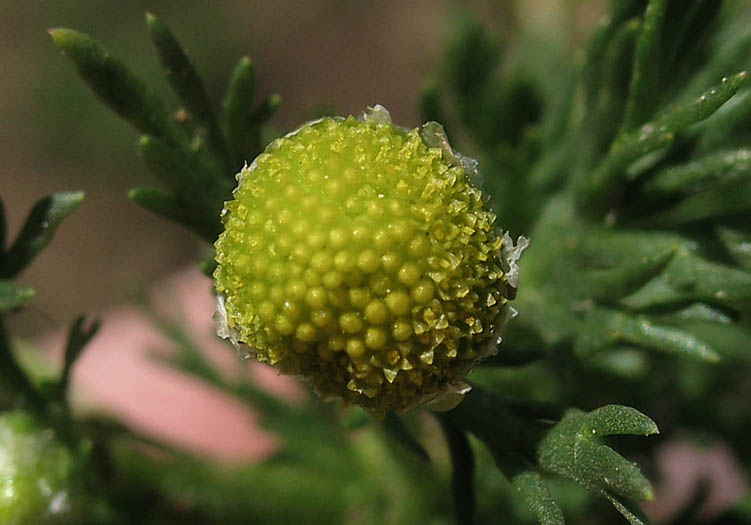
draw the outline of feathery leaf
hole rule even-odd
[[[85,194],[82,192],[60,192],[38,201],[32,209],[15,241],[4,255],[0,259],[0,279],[12,278],[22,271],[51,241],[56,230],[62,221],[76,210],[82,204]]]

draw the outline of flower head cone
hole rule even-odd
[[[218,300],[219,333],[259,360],[310,382],[323,398],[333,397],[356,403],[376,414],[403,409],[467,390],[462,379],[471,365],[494,351],[501,326],[513,312],[508,303],[514,294],[518,280],[517,259],[527,240],[521,239],[517,246],[498,227],[477,182],[476,163],[452,151],[439,124],[431,123],[409,131],[393,125],[386,110],[377,105],[359,118],[326,118],[307,124],[273,143],[238,175],[239,184],[224,212],[225,229],[216,243],[218,268],[214,274]]]

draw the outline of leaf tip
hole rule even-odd
[[[74,191],[70,192],[70,196],[71,200],[79,204],[83,202],[84,198],[85,200],[86,192],[81,190],[80,190],[78,191]]]
[[[659,435],[660,431],[658,426],[654,421],[650,419],[650,423],[646,425],[645,432],[644,436]]]
[[[721,360],[720,356],[715,352],[714,351],[710,351],[705,355],[705,359],[710,363],[712,364],[716,364],[720,362]]]
[[[145,20],[147,28],[153,39],[155,34],[159,34],[160,32],[164,32],[165,28],[161,22],[155,15],[148,11],[145,14]]]
[[[61,51],[68,52],[76,43],[80,41],[83,36],[83,34],[68,28],[59,27],[57,28],[52,28],[47,31],[55,44]]]
[[[127,196],[130,201],[134,202],[138,202],[139,196],[142,192],[143,187],[136,187],[129,189],[127,192]]]
[[[65,211],[66,209],[65,215],[72,213],[79,208],[85,199],[86,194],[85,191],[69,191],[67,192],[60,193],[55,196],[61,204],[63,204]]]

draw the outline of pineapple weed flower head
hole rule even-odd
[[[274,142],[236,177],[239,183],[223,213],[224,231],[216,242],[218,266],[214,275],[218,299],[216,315],[219,335],[230,340],[243,353],[310,382],[322,398],[338,398],[358,404],[379,416],[390,410],[400,411],[418,404],[454,406],[469,389],[462,379],[472,365],[495,351],[502,324],[516,313],[507,302],[514,297],[518,283],[517,261],[528,240],[520,236],[515,246],[508,234],[498,229],[486,195],[481,191],[477,162],[452,151],[441,126],[431,122],[411,131],[394,125],[384,107],[375,105],[357,118],[324,118],[307,124]]]

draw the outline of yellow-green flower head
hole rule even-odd
[[[225,229],[216,243],[218,268],[214,274],[218,300],[219,333],[258,359],[309,381],[323,398],[336,397],[356,403],[379,415],[468,390],[461,379],[472,364],[495,350],[500,327],[513,311],[507,304],[519,281],[516,261],[527,240],[514,245],[509,236],[499,231],[485,196],[477,186],[476,163],[452,151],[439,124],[431,123],[409,131],[393,125],[386,110],[377,105],[358,118],[326,118],[307,124],[273,143],[237,176],[239,184],[223,215]]]

